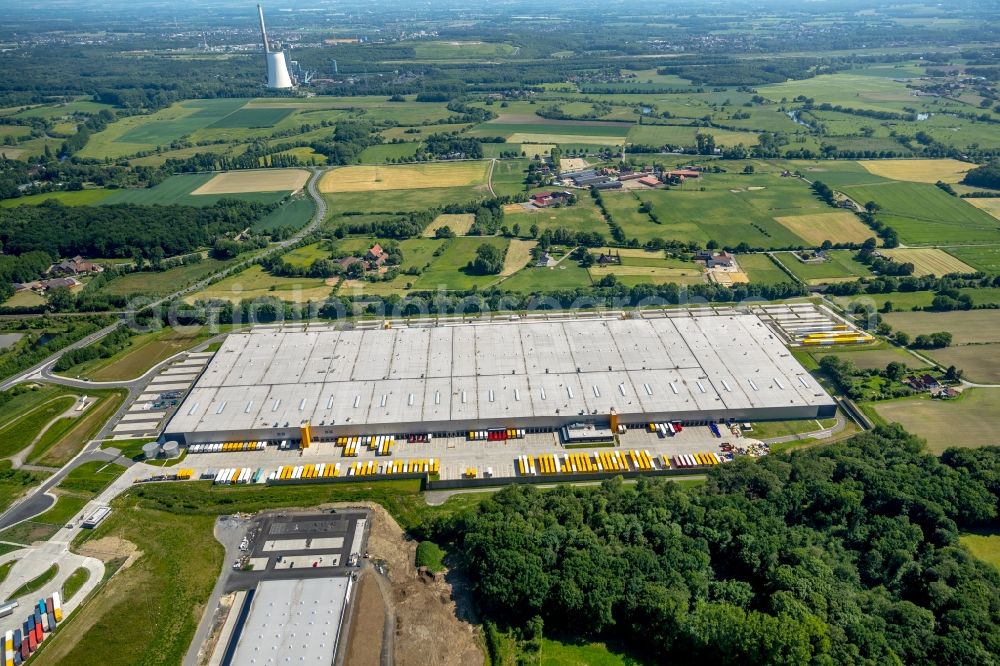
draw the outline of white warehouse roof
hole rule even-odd
[[[834,402],[757,316],[745,314],[711,316],[467,323],[387,329],[263,328],[229,335],[167,428],[168,433],[230,432],[291,427],[307,422],[314,426],[366,426],[399,424],[466,422],[484,419],[527,419],[586,414],[699,412],[746,412],[832,406]],[[389,427],[380,432],[398,432]]]
[[[231,662],[232,666],[262,666],[290,663],[328,665],[333,663],[339,635],[342,616],[350,585],[348,576],[337,577],[313,578],[263,581],[257,585],[250,609]]]

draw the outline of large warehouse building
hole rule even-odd
[[[670,420],[691,423],[825,418],[835,415],[835,403],[755,314],[665,316],[662,312],[656,317],[627,319],[594,318],[446,324],[412,322],[408,327],[339,330],[333,327],[258,328],[228,337],[166,428],[165,436],[187,443],[272,440],[327,441],[343,435],[423,433],[451,435],[492,428],[522,428],[531,431],[550,430],[578,422],[634,425]]]

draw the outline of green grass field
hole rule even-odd
[[[265,203],[276,203],[286,196],[288,192],[263,192],[209,195],[192,195],[191,193],[212,179],[216,174],[185,174],[171,176],[161,183],[152,188],[132,189],[122,189],[103,199],[102,203],[107,205],[123,203],[150,205],[158,204],[162,205],[177,204],[191,206],[209,206],[224,198],[234,198]]]
[[[593,283],[587,269],[579,267],[577,262],[567,259],[558,266],[551,268],[542,268],[530,267],[523,269],[501,283],[503,290],[520,293],[547,292],[551,291],[570,290],[580,287],[588,287]]]
[[[1000,389],[979,388],[965,390],[960,398],[946,401],[933,400],[926,397],[912,398],[871,403],[870,408],[881,418],[889,422],[899,422],[909,431],[927,440],[929,451],[938,455],[950,446],[976,447],[1000,444]]]
[[[79,377],[94,381],[119,381],[137,378],[158,363],[183,350],[194,346],[211,336],[207,327],[194,326],[181,328],[165,327],[159,330],[134,336],[130,340],[131,344],[116,354],[108,358],[97,359],[74,366],[60,374],[69,377]]]
[[[282,261],[292,266],[305,268],[309,266],[317,260],[329,258],[330,254],[330,250],[324,248],[325,243],[318,242],[306,245],[295,249],[281,256]]]
[[[190,264],[158,272],[150,271],[131,273],[112,279],[101,288],[102,292],[119,296],[131,296],[135,295],[152,296],[163,296],[169,294],[186,285],[195,282],[224,268],[229,262],[207,258],[198,263]]]
[[[495,246],[505,252],[509,242],[507,238],[491,237],[458,237],[450,240],[446,249],[415,281],[414,287],[418,289],[435,290],[439,289],[452,290],[466,290],[475,286],[484,287],[498,279],[496,275],[477,275],[467,272],[466,266],[475,256],[476,250],[480,245],[487,244]]]
[[[93,205],[102,202],[117,192],[113,190],[96,188],[77,191],[63,191],[32,195],[10,199],[0,200],[0,208],[11,208],[23,205],[37,205],[50,200],[55,200],[64,205],[73,206]]]
[[[897,347],[887,346],[880,349],[873,349],[854,351],[813,353],[813,357],[818,361],[825,356],[832,355],[844,360],[853,362],[860,369],[882,369],[891,362],[898,362],[906,364],[910,368],[914,369],[927,367],[929,365],[922,362],[916,357]]]
[[[634,666],[639,663],[633,659],[613,652],[603,643],[588,643],[574,644],[562,643],[551,639],[542,638],[538,657],[540,666],[575,666],[579,665],[596,666]]]
[[[82,587],[89,580],[89,570],[83,567],[80,567],[72,572],[66,579],[63,584],[62,591],[62,601],[70,600]]]
[[[272,127],[294,112],[294,109],[284,108],[240,108],[212,123],[207,128],[223,129],[238,128],[254,129]]]
[[[499,160],[495,162],[492,174],[492,186],[498,196],[512,196],[525,190],[524,181],[529,163],[528,159],[515,159],[513,160]],[[504,144],[486,144],[490,145],[506,145]]]
[[[344,212],[364,212],[368,213],[383,212],[405,212],[426,210],[432,208],[440,208],[451,203],[463,204],[479,201],[489,194],[485,186],[471,187],[423,188],[417,189],[323,194],[328,204],[328,212],[331,217],[331,222],[335,227],[339,222],[335,217]]]
[[[991,274],[1000,274],[1000,246],[994,246],[992,247],[955,247],[947,248],[947,253],[955,257],[976,269]]]
[[[364,164],[382,164],[387,163],[390,158],[395,159],[411,157],[415,155],[420,144],[415,142],[409,142],[405,143],[388,143],[366,147],[359,156],[359,163]]]
[[[737,261],[752,283],[769,285],[794,281],[765,254],[750,254],[748,255],[738,255]]]
[[[292,277],[280,277],[269,274],[259,265],[254,265],[242,271],[210,285],[184,299],[190,303],[200,300],[218,299],[236,302],[264,297],[272,297],[291,302],[306,302],[312,300],[324,300],[332,290],[332,284],[328,285],[323,278]]]
[[[1000,232],[995,218],[959,198],[950,196],[932,184],[901,182],[889,182],[872,185],[859,185],[840,188],[849,196],[862,205],[869,201],[875,201],[883,208],[878,216],[880,220],[896,229],[902,242],[908,245],[921,245],[1000,242]]]
[[[826,253],[828,260],[820,264],[806,263],[798,260],[793,253],[779,253],[779,259],[792,273],[808,284],[820,284],[827,282],[850,280],[862,277],[868,277],[872,275],[868,267],[853,259],[854,252],[847,250],[834,250]]]
[[[951,332],[953,336],[953,345],[1000,342],[1000,310],[986,309],[982,310],[939,312],[895,312],[883,315],[883,319],[896,329],[905,331],[913,336],[941,331]]]
[[[265,217],[255,222],[252,226],[254,231],[267,232],[286,228],[297,231],[309,222],[315,211],[315,205],[311,197],[303,194],[298,194]]]
[[[125,389],[113,389],[95,390],[91,389],[82,392],[88,395],[91,401],[89,407],[83,412],[74,412],[72,416],[63,417],[51,423],[33,447],[27,458],[28,462],[55,467],[60,467],[70,461],[98,432],[125,400],[126,394]]]
[[[42,433],[43,429],[61,414],[72,408],[76,400],[72,395],[59,395],[39,403],[17,418],[9,421],[4,421],[0,429],[0,457],[6,457],[14,455],[29,445]]]
[[[180,102],[150,115],[130,116],[112,123],[108,128],[94,135],[79,153],[80,157],[100,159],[107,157],[114,158],[154,149],[158,146],[164,146],[206,127],[228,116],[246,103],[243,99],[201,99]]]
[[[476,126],[470,133],[474,136],[508,136],[515,134],[560,135],[577,136],[610,137],[626,138],[632,126],[613,123],[575,122],[568,121],[562,122],[547,122],[541,118],[536,122],[514,123],[506,123],[499,119],[495,121],[489,121]]]

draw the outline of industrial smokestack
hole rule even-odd
[[[267,87],[273,89],[282,89],[293,88],[293,83],[287,65],[284,52],[280,51],[271,52],[265,26],[262,6],[258,4],[258,10],[263,43],[265,51],[265,56],[267,68]]]
[[[263,11],[262,7],[259,3],[256,8],[258,8],[260,25],[265,53],[269,53],[270,52],[268,40],[265,25]]]

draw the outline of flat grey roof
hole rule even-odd
[[[229,335],[171,422],[169,433],[207,432],[320,425],[366,425],[495,418],[527,419],[557,414],[608,414],[612,408],[621,413],[772,408],[834,404],[832,399],[755,314],[722,314],[718,315],[623,319],[584,318],[552,321],[484,322],[382,329],[338,330],[332,327],[261,328]]]
[[[337,577],[279,580],[270,580],[259,583],[231,663],[235,666],[257,666],[293,662],[297,664],[321,664],[328,666],[333,662],[343,610],[347,597],[349,577]]]

